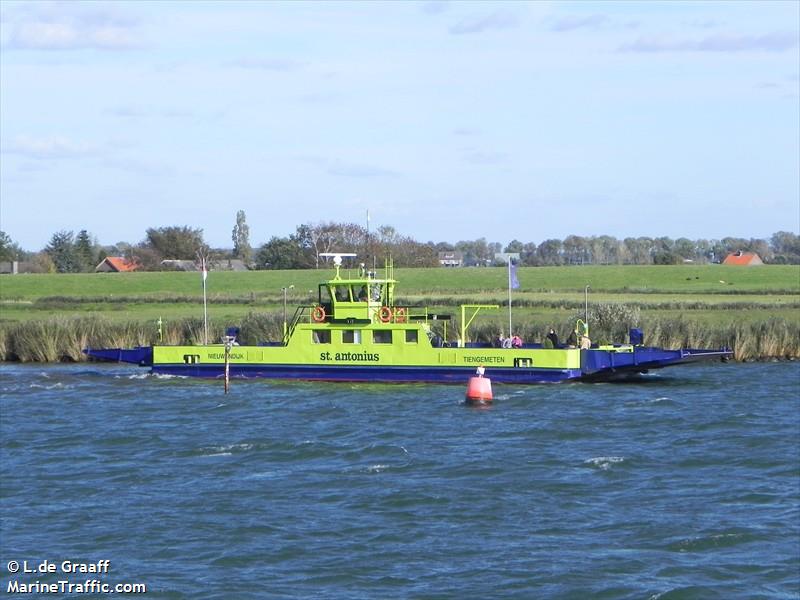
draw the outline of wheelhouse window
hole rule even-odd
[[[337,301],[342,302],[352,302],[350,286],[344,285],[337,285],[334,289],[334,294]]]
[[[331,334],[329,330],[317,329],[312,330],[312,342],[315,344],[331,344]]]
[[[418,332],[415,328],[414,330],[409,329],[405,331],[405,339],[406,343],[413,344],[418,344]]]
[[[373,342],[377,344],[392,344],[392,330],[373,330]]]
[[[345,344],[361,344],[361,330],[342,330],[342,342]]]

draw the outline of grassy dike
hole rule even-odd
[[[583,287],[589,284],[592,339],[619,343],[630,325],[645,329],[645,344],[670,348],[686,347],[733,348],[737,360],[800,358],[800,266],[771,266],[748,268],[707,265],[703,266],[612,266],[520,268],[518,273],[522,288],[512,293],[513,329],[528,341],[540,341],[546,328],[553,325],[564,338],[576,316],[583,311]],[[0,360],[32,362],[83,361],[82,347],[128,347],[159,342],[155,320],[163,318],[163,342],[169,344],[203,342],[201,283],[198,273],[128,273],[124,274],[68,274],[3,276],[0,280]],[[209,274],[209,339],[218,340],[227,325],[239,325],[244,343],[254,343],[282,336],[283,287],[293,285],[287,296],[290,317],[297,304],[313,304],[318,283],[330,276],[330,271],[271,271]],[[456,317],[460,303],[500,304],[503,308],[478,319],[470,329],[471,339],[492,340],[508,323],[505,268],[457,269],[397,269],[397,303],[434,306],[437,312],[450,312]]]

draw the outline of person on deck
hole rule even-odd
[[[566,341],[567,346],[573,348],[577,346],[577,340],[576,333],[573,329],[568,337]]]
[[[552,327],[549,330],[549,332],[546,337],[552,343],[552,347],[554,348],[558,348],[559,343],[558,341],[558,337],[556,333]]]

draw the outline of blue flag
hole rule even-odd
[[[519,281],[517,277],[517,267],[510,258],[509,261],[509,285],[511,289],[519,289],[520,285]]]

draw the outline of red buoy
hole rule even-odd
[[[493,400],[491,384],[491,380],[488,378],[480,376],[474,376],[469,379],[466,395],[466,403],[476,403],[487,404],[492,402]]]

